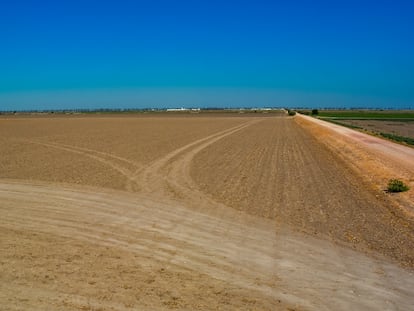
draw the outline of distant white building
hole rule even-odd
[[[175,112],[184,111],[188,111],[189,109],[182,107],[180,108],[169,108],[165,111],[170,112]]]
[[[270,111],[273,109],[271,108],[263,107],[260,107],[256,108],[251,108],[251,110],[264,111]]]

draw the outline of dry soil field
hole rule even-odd
[[[410,152],[399,154],[405,161],[369,148],[365,140],[332,129],[333,125],[322,125],[307,118],[252,114],[246,115],[148,116],[6,117],[0,117],[0,310],[334,310],[409,310],[414,303],[414,219],[412,215],[412,194],[392,196],[382,190],[381,185],[391,174],[400,174],[411,185],[414,171]],[[381,149],[389,150],[389,141]]]
[[[348,124],[359,127],[377,133],[381,132],[394,134],[400,136],[408,137],[414,139],[414,121],[389,120],[383,121],[385,120],[341,120],[342,123]]]

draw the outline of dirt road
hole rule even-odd
[[[390,212],[383,198],[377,198],[370,189],[362,190],[355,185],[351,172],[326,148],[289,118],[242,118],[216,119],[217,127],[207,122],[196,127],[197,121],[180,121],[181,127],[170,133],[171,143],[150,160],[151,147],[141,150],[118,141],[119,148],[107,151],[95,147],[96,141],[88,145],[99,122],[76,141],[77,130],[72,128],[67,140],[44,131],[43,123],[30,131],[36,137],[27,137],[27,133],[10,137],[1,136],[2,143],[11,142],[0,152],[4,159],[0,177],[0,295],[1,307],[10,310],[74,310],[152,310],[156,309],[279,310],[408,310],[413,304],[414,275],[394,262],[410,262],[409,244],[393,247],[391,252],[374,246],[386,235],[375,235],[369,240],[366,233],[375,225],[398,241],[408,242],[412,236],[411,223]],[[53,172],[43,172],[36,181],[29,164],[20,160],[30,158],[30,148],[59,154],[62,172],[56,173],[62,180],[52,183]],[[77,179],[70,172],[70,160],[74,159],[83,165],[81,186],[70,181]],[[20,180],[11,175],[13,163],[19,164]],[[99,182],[92,177],[97,167],[101,173]],[[10,158],[17,145],[22,153],[14,153],[14,159]]]

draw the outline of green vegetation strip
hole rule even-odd
[[[393,134],[380,132],[379,134],[383,137],[397,142],[405,143],[409,145],[414,145],[414,139],[409,137],[401,136]]]
[[[372,132],[368,131],[368,134],[369,133],[382,136],[382,137],[396,142],[403,143],[414,146],[414,139],[409,137],[401,136],[393,134],[381,132]],[[337,121],[336,119],[331,119],[327,118],[322,120],[326,121],[342,126],[349,128],[358,130],[362,130],[365,132],[367,132],[363,127],[358,126]]]
[[[378,119],[382,120],[383,119],[414,119],[414,112],[410,111],[411,112],[392,112],[358,111],[320,111],[319,109],[318,115],[319,117],[338,118],[364,119],[372,119],[370,120]]]

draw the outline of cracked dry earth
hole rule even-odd
[[[215,115],[211,116],[134,116],[26,118],[0,118],[0,310],[367,310],[409,310],[414,303],[414,231],[413,218],[401,207],[405,201],[410,209],[410,197],[392,197],[372,186],[372,179],[363,177],[366,173],[354,168],[329,140],[321,141],[324,126],[304,119],[270,115],[264,116]],[[355,146],[338,132],[335,136],[351,150]],[[362,144],[356,150],[359,157],[365,150]]]

